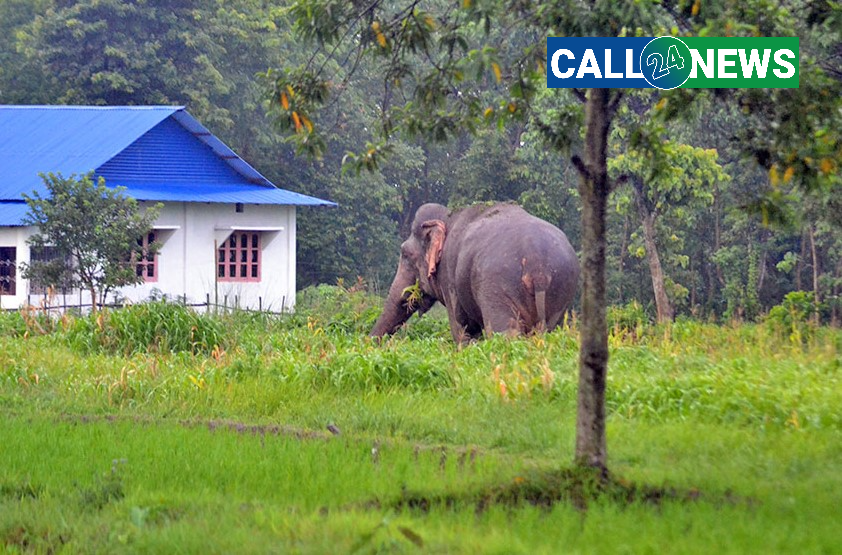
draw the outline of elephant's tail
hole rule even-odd
[[[527,291],[534,299],[537,319],[534,323],[534,327],[549,330],[549,323],[547,318],[546,291],[549,289],[552,277],[543,267],[537,266],[534,262],[530,263],[525,257],[521,261],[523,270],[522,281]]]

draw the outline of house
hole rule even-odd
[[[329,206],[333,203],[276,187],[206,129],[181,107],[0,106],[0,308],[15,308],[27,303],[41,292],[20,275],[19,263],[31,260],[27,240],[36,230],[23,224],[28,208],[21,195],[46,190],[38,173],[84,174],[91,171],[107,180],[105,185],[126,187],[124,193],[145,205],[164,203],[151,233],[140,241],[158,241],[161,247],[157,256],[137,266],[145,281],[142,285],[121,289],[119,294],[133,302],[144,300],[154,291],[192,303],[214,302],[280,311],[290,309],[295,303],[296,263],[296,207]],[[90,303],[85,292],[73,291],[72,300]]]

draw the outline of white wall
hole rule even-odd
[[[188,303],[204,303],[209,296],[211,302],[226,303],[231,307],[237,302],[242,308],[258,308],[261,304],[264,309],[276,311],[292,309],[295,302],[296,215],[294,206],[260,205],[244,205],[242,213],[237,213],[234,204],[186,203],[169,203],[164,206],[154,226],[159,227],[158,240],[162,245],[158,255],[157,281],[120,289],[120,294],[134,302],[144,301],[154,289],[174,299],[184,297]],[[259,282],[217,282],[215,240],[221,245],[230,234],[233,228],[240,230],[262,230],[261,247],[261,278]],[[0,246],[17,246],[18,261],[29,260],[29,251],[25,240],[33,232],[33,228],[0,228]],[[18,275],[17,294],[0,298],[3,308],[17,307],[26,303],[29,284]],[[78,293],[74,293],[67,303],[79,303]],[[83,302],[89,302],[89,295],[84,295]]]
[[[155,289],[172,297],[186,297],[187,303],[202,303],[209,297],[212,303],[222,304],[226,301],[232,307],[236,301],[241,308],[256,308],[262,303],[263,308],[278,311],[291,308],[295,302],[295,208],[291,206],[261,205],[244,205],[242,213],[237,213],[233,204],[173,203],[164,206],[155,225],[161,227],[158,240],[162,243],[158,256],[158,281],[120,290],[126,297],[135,301],[144,300]],[[232,228],[240,230],[262,230],[261,277],[260,282],[216,282],[216,245],[221,245],[230,235]]]

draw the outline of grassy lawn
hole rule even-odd
[[[497,337],[457,349],[438,315],[416,321],[399,336],[378,345],[364,336],[377,309],[362,296],[327,289],[294,317],[277,320],[256,316],[201,317],[166,305],[141,306],[107,316],[50,322],[36,315],[0,315],[0,551],[51,553],[383,552],[588,553],[830,553],[839,552],[839,508],[842,504],[842,332],[801,326],[783,329],[767,324],[721,326],[685,321],[664,328],[614,318],[608,392],[610,461],[614,489],[593,488],[566,471],[573,455],[577,350],[575,325],[545,336],[511,340]]]

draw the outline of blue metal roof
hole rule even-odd
[[[24,217],[28,211],[28,205],[24,202],[10,202],[0,201],[0,225],[5,226],[23,226]]]
[[[330,205],[334,203],[277,188],[211,133],[181,107],[149,106],[133,107],[41,106],[0,106],[0,201],[18,201],[24,193],[45,191],[39,173],[83,174],[92,171],[106,179],[106,185],[125,186],[129,195],[141,200],[295,205],[304,206]],[[0,225],[14,225],[9,206],[0,210],[0,216],[8,212],[9,218],[0,217]]]
[[[189,202],[264,204],[307,206],[334,205],[323,200],[279,188],[237,184],[217,185],[210,187],[186,185],[181,184],[169,186],[165,189],[139,184],[127,184],[125,194],[139,200],[143,200],[167,202],[176,202],[180,201]]]

